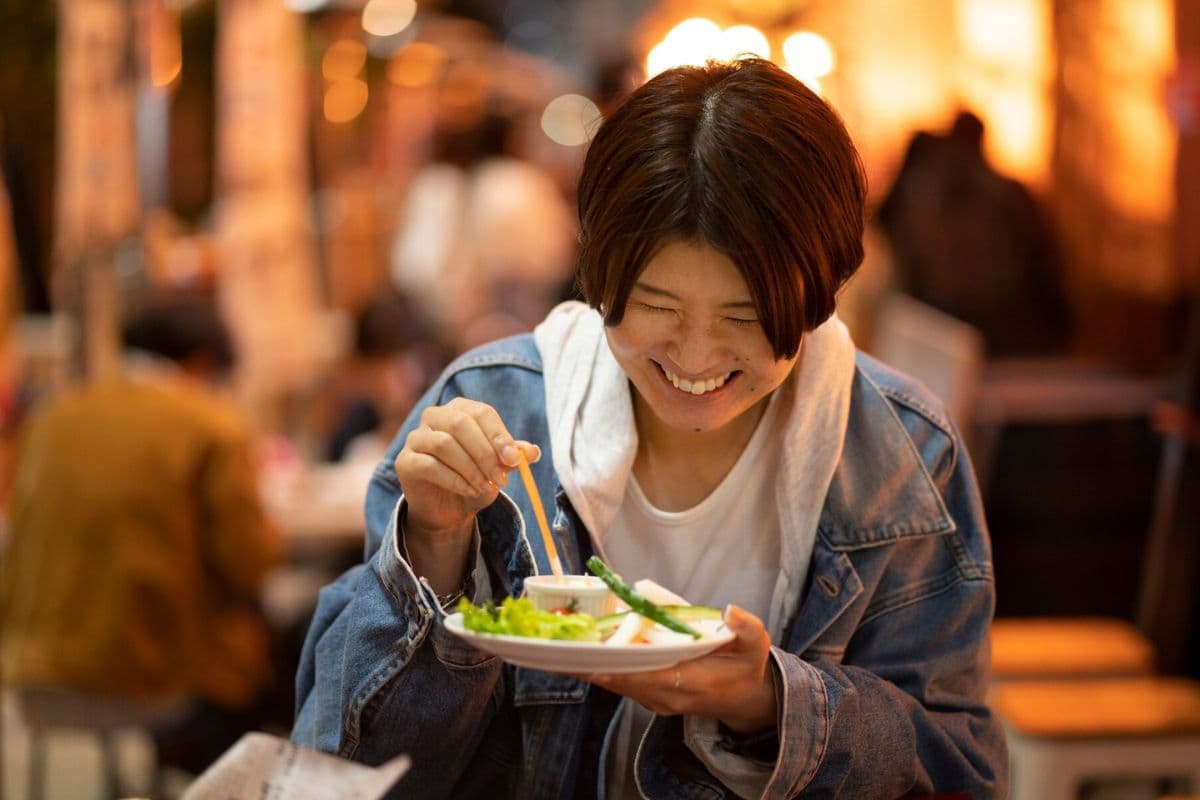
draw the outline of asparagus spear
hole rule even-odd
[[[587,568],[607,585],[613,593],[630,606],[633,611],[671,630],[690,635],[695,639],[701,638],[701,634],[693,628],[677,620],[657,605],[636,592],[606,566],[599,557],[593,555],[586,562]]]

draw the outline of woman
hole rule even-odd
[[[580,175],[580,282],[587,302],[561,305],[532,334],[495,343],[460,358],[422,400],[373,478],[367,501],[367,561],[323,592],[299,675],[295,741],[372,764],[408,752],[415,766],[399,787],[405,797],[652,797],[898,797],[910,792],[957,791],[979,798],[1004,795],[1006,761],[1001,728],[986,706],[987,632],[994,601],[988,541],[969,462],[940,405],[923,389],[856,351],[834,312],[836,293],[860,263],[865,187],[857,154],[836,114],[800,83],[766,61],[743,61],[667,71],[636,91],[598,130]],[[648,576],[697,603],[722,606],[737,639],[719,651],[666,670],[619,676],[564,676],[511,667],[455,639],[440,622],[462,593],[478,601],[520,593],[525,576],[550,571],[523,491],[503,492],[519,447],[531,458],[540,493],[549,499],[556,545],[569,572],[596,551],[629,581]]]

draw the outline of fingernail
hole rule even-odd
[[[516,465],[519,461],[517,448],[512,444],[506,444],[501,449],[501,459],[505,464],[512,465]]]

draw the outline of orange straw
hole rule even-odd
[[[526,457],[522,449],[517,446],[518,460],[518,467],[538,523],[549,559],[551,568],[555,576],[562,577],[563,571],[554,541],[551,535],[545,514],[535,482]]]

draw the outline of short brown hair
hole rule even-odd
[[[861,264],[866,182],[860,159],[841,120],[826,102],[782,69],[763,59],[747,59],[667,70],[632,93],[600,127],[588,150],[578,186],[581,245],[578,268],[580,287],[590,306],[602,309],[607,325],[620,323],[632,286],[650,258],[668,241],[693,241],[708,244],[732,260],[747,282],[761,323],[778,359],[796,354],[803,333],[822,323],[834,311],[837,291]]]

